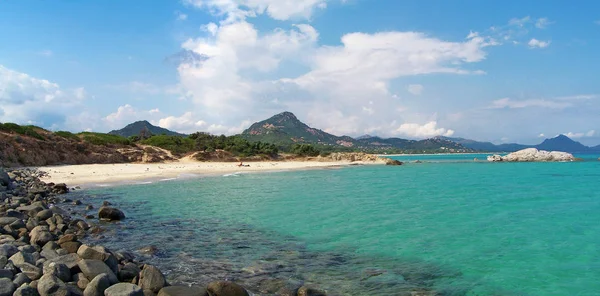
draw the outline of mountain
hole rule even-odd
[[[278,144],[306,143],[330,145],[352,146],[353,139],[349,137],[340,137],[330,134],[318,129],[312,128],[302,122],[291,112],[282,112],[268,119],[255,123],[243,132],[242,136],[248,140],[259,141]]]
[[[571,139],[564,135],[559,135],[559,136],[545,140],[540,144],[534,147],[540,150],[555,151],[571,152],[569,153],[580,152],[587,152],[593,150],[591,148]]]
[[[512,152],[532,147],[532,146],[525,145],[513,143],[496,145],[490,142],[482,142],[468,139],[460,138],[453,138],[440,136],[439,138],[451,141],[462,145],[463,146],[474,150],[488,152]]]
[[[135,136],[139,136],[142,131],[150,132],[150,135],[161,135],[163,134],[173,136],[180,136],[184,137],[188,135],[175,132],[161,127],[155,126],[144,120],[145,121],[137,121],[128,125],[123,128],[119,130],[114,130],[109,132],[109,134],[117,135],[125,137]]]
[[[240,135],[245,138],[251,141],[258,141],[280,145],[288,145],[296,143],[301,143],[316,144],[356,150],[374,152],[397,153],[404,152],[408,153],[413,152],[467,152],[472,151],[457,143],[443,139],[409,140],[397,138],[390,138],[386,139],[367,135],[362,136],[355,139],[348,136],[337,136],[309,126],[302,122],[292,112],[283,112],[265,120],[253,124]]]

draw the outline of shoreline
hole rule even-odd
[[[353,162],[347,161],[273,161],[251,162],[243,163],[251,166],[247,167],[239,167],[237,163],[227,162],[207,162],[186,161],[182,162],[156,163],[134,163],[70,165],[35,167],[34,169],[47,173],[40,180],[49,183],[65,183],[72,187],[90,188],[92,184],[98,187],[105,185],[126,185],[139,184],[139,182],[176,180],[191,177],[217,176],[225,174],[272,172],[278,172],[343,167],[355,165],[377,165],[383,163],[357,161]]]

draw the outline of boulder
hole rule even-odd
[[[65,183],[60,183],[53,186],[53,192],[59,194],[64,194],[69,192],[69,189]]]
[[[107,221],[118,221],[124,219],[125,217],[124,213],[120,210],[119,209],[107,206],[104,206],[99,209],[98,215],[99,219]]]
[[[50,232],[48,226],[39,225],[32,229],[30,233],[29,232],[30,240],[31,244],[36,244],[40,246],[42,246],[51,241],[55,238],[54,237]]]
[[[16,267],[20,268],[23,264],[27,263],[31,264],[35,264],[35,260],[32,254],[21,251],[19,251],[10,257],[9,259]]]
[[[402,162],[398,160],[390,159],[389,158],[385,160],[385,164],[387,165],[394,166],[398,166],[403,164]]]
[[[183,286],[171,286],[162,288],[159,292],[157,296],[209,296],[209,295],[206,289],[201,287],[195,286],[191,287]]]
[[[151,265],[146,264],[140,273],[138,285],[144,290],[150,290],[156,293],[160,291],[166,284],[165,278],[159,269]]]
[[[15,291],[15,287],[11,279],[5,278],[0,278],[0,296],[12,296],[14,291]]]
[[[103,248],[99,247],[92,247],[84,244],[80,246],[77,252],[77,255],[83,259],[91,259],[104,261],[109,255]]]
[[[54,258],[55,259],[50,259],[45,262],[44,261],[44,266],[48,265],[54,262],[54,263],[58,263],[66,265],[70,270],[71,274],[75,274],[79,272],[79,268],[78,263],[81,260],[77,254],[66,254],[68,255],[64,255]]]
[[[9,225],[19,220],[19,218],[15,217],[0,217],[0,227],[4,227],[5,225]]]
[[[97,275],[94,279],[91,280],[83,292],[84,296],[103,296],[105,291],[111,284],[109,277],[107,274],[102,273],[102,274]]]
[[[32,264],[26,263],[24,263],[19,267],[22,273],[26,275],[29,279],[34,280],[39,280],[42,275],[42,269]]]
[[[3,244],[1,245],[0,246],[0,257],[4,256],[8,258],[19,252],[18,248],[15,246],[11,244]]]
[[[86,277],[90,281],[100,274],[104,273],[108,275],[110,283],[113,284],[118,283],[118,279],[112,270],[103,261],[90,259],[83,259],[78,262],[78,265],[81,271]]]
[[[13,279],[13,283],[18,287],[22,286],[23,284],[27,284],[31,282],[32,280],[27,277],[24,273],[20,273],[16,275],[15,275]]]
[[[69,282],[71,279],[71,274],[70,269],[66,265],[61,263],[52,262],[49,264],[44,266],[43,269],[43,273],[46,274],[50,274],[54,275],[60,279],[64,282]]]
[[[73,280],[79,288],[84,290],[86,289],[88,284],[89,284],[89,280],[87,279],[83,273],[78,273],[73,276]]]
[[[12,270],[4,269],[0,269],[0,278],[7,278],[12,280],[14,275],[13,271]],[[4,267],[4,265],[1,266]]]
[[[64,243],[69,242],[77,241],[77,236],[74,234],[66,234],[62,236],[61,236],[57,242],[59,245]]]
[[[112,286],[105,290],[104,295],[105,296],[144,296],[144,294],[141,288],[136,285],[129,283],[119,283]]]
[[[38,296],[40,295],[37,290],[28,284],[24,284],[15,290],[13,296]]]
[[[528,148],[515,152],[511,153],[505,156],[496,155],[488,156],[486,160],[493,162],[568,162],[577,160],[572,154],[564,152],[554,151],[550,152],[533,148]]]
[[[249,296],[249,293],[241,286],[235,283],[227,281],[215,281],[217,282],[212,282],[208,284],[207,290],[210,296]]]
[[[57,277],[53,275],[49,274],[47,275],[43,275],[40,279],[37,284],[37,290],[41,296],[69,296],[70,292],[68,289],[66,284]]]
[[[61,244],[60,243],[61,248],[66,250],[69,253],[77,253],[78,250],[82,244],[81,242],[75,241],[71,241],[69,242],[65,242]]]
[[[53,213],[52,210],[48,209],[40,211],[36,215],[36,217],[41,220],[46,220],[52,217]]]
[[[136,264],[132,263],[126,263],[118,272],[118,276],[120,281],[125,282],[131,282],[135,277],[139,275],[141,271]]]

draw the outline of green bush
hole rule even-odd
[[[3,131],[9,133],[14,133],[18,134],[32,137],[40,140],[44,140],[45,138],[40,134],[36,131],[36,129],[43,130],[45,129],[35,126],[31,125],[23,126],[13,123],[0,123],[0,131]]]
[[[190,152],[195,151],[195,144],[192,139],[176,136],[158,135],[154,135],[140,142],[143,144],[154,146],[162,148],[170,151],[176,154],[182,154]]]
[[[82,136],[84,141],[96,145],[102,145],[106,146],[111,145],[131,145],[131,141],[121,136],[108,134],[89,132],[84,132],[77,134]]]
[[[312,145],[308,144],[296,144],[292,145],[291,150],[290,152],[299,156],[309,156],[314,157],[320,155],[321,151],[320,151]]]
[[[247,157],[259,155],[264,155],[273,157],[277,155],[279,151],[278,147],[276,145],[262,142],[251,142],[239,136],[229,136],[229,137],[222,135],[218,136],[199,132],[191,135],[188,138],[195,141],[195,149],[199,151],[211,152],[219,149],[224,150],[240,157]]]
[[[67,139],[71,139],[76,141],[80,141],[81,139],[76,135],[68,131],[57,131],[53,133],[60,137]]]

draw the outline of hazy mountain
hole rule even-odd
[[[488,152],[512,152],[532,147],[532,146],[513,143],[505,144],[501,144],[497,145],[490,142],[482,142],[469,139],[461,138],[456,138],[444,137],[440,136],[439,138],[455,142],[463,146],[474,150]]]
[[[145,121],[138,121],[130,124],[121,129],[117,130],[110,131],[109,134],[118,135],[125,137],[135,136],[139,136],[142,131],[151,133],[149,135],[162,135],[162,134],[174,136],[182,136],[184,137],[188,135],[175,132],[161,127],[155,126],[144,120]]]
[[[589,147],[571,139],[563,134],[556,137],[544,140],[541,144],[535,145],[525,145],[512,143],[510,144],[502,144],[496,145],[489,142],[481,142],[469,139],[459,138],[438,137],[458,143],[468,148],[484,152],[512,152],[528,148],[536,148],[540,150],[569,152],[570,153],[596,151],[600,151],[600,146],[593,147]]]
[[[584,145],[579,142],[575,141],[564,135],[559,135],[559,136],[552,138],[544,140],[541,144],[534,146],[540,150],[555,151],[560,151],[573,153],[574,152],[585,152],[590,151],[593,149]]]

